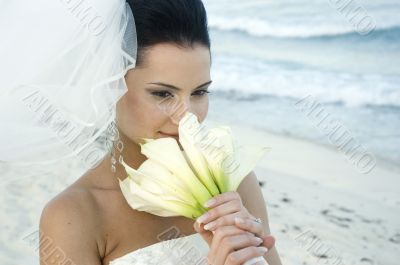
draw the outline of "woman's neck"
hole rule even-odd
[[[119,137],[120,135],[120,141],[122,141],[123,145],[122,152],[119,151],[117,147],[117,142],[114,146],[115,150],[115,158],[118,162],[116,163],[119,167],[123,167],[118,161],[121,154],[125,163],[129,165],[131,167],[138,170],[139,166],[148,158],[145,155],[141,154],[141,149],[139,144],[131,140],[122,133],[120,132]]]

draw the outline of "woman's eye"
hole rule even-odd
[[[173,97],[173,95],[168,91],[155,91],[157,92],[152,92],[152,95],[154,95],[158,97],[165,98],[169,97]]]
[[[173,95],[168,91],[153,91],[155,92],[151,92],[151,94],[161,98],[166,98],[173,97]],[[203,89],[204,90],[199,90],[195,91],[192,95],[197,96],[203,96],[208,93],[211,93],[207,90]]]
[[[203,96],[209,93],[211,93],[207,90],[203,89],[204,90],[199,90],[194,93],[194,95],[199,96]]]

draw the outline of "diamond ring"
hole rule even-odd
[[[256,218],[252,220],[256,222],[260,224],[262,223],[262,222],[261,218]]]

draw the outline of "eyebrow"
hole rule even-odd
[[[166,87],[176,90],[182,90],[182,89],[172,85],[160,82],[157,82],[153,83],[147,83],[150,84],[157,85]],[[193,89],[195,90],[199,88],[201,88],[212,83],[212,80],[211,80],[207,82],[203,84],[202,84],[195,88]]]

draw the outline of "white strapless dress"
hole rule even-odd
[[[123,256],[110,261],[109,265],[207,265],[206,258],[210,247],[207,244],[198,233],[195,234],[178,238],[162,241],[146,247],[138,249]]]

